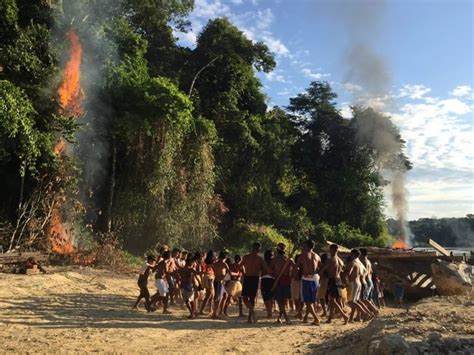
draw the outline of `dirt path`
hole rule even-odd
[[[178,307],[173,309],[173,315],[149,314],[143,311],[132,311],[131,306],[137,293],[135,277],[85,268],[81,269],[61,270],[49,275],[20,275],[0,274],[0,352],[22,353],[27,352],[121,352],[126,353],[175,351],[180,353],[194,351],[205,353],[276,353],[313,352],[320,344],[342,335],[346,332],[352,332],[367,326],[361,324],[343,325],[339,319],[334,324],[317,327],[296,322],[291,326],[280,326],[271,321],[261,319],[256,325],[249,325],[243,320],[236,317],[236,308],[231,309],[229,319],[225,321],[200,318],[193,320],[185,320],[186,311]]]

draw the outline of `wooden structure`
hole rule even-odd
[[[45,253],[37,252],[13,252],[11,253],[4,253],[0,254],[0,265],[4,265],[15,264],[25,263],[32,256],[38,262],[44,263],[48,261],[51,255]]]

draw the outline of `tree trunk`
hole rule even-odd
[[[116,181],[116,158],[117,152],[116,141],[113,137],[112,158],[111,172],[110,183],[109,198],[107,210],[107,231],[110,233],[112,230],[112,209],[113,205],[114,193]]]

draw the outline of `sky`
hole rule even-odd
[[[338,95],[337,104],[344,117],[350,117],[350,106],[356,99],[369,90],[365,82],[351,76],[348,64],[348,53],[354,41],[366,44],[382,64],[387,74],[385,90],[374,97],[373,103],[380,110],[390,115],[406,142],[406,153],[414,167],[406,176],[409,208],[408,219],[428,217],[461,217],[474,212],[474,33],[474,1],[470,0],[195,0],[195,8],[190,17],[191,29],[186,33],[175,33],[181,45],[193,48],[200,32],[209,19],[226,16],[251,40],[265,42],[276,58],[277,66],[270,74],[259,73],[270,106],[288,106],[289,99],[304,91],[312,80],[327,80]],[[394,216],[387,193],[387,216]]]

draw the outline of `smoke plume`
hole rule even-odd
[[[377,164],[380,171],[390,182],[392,205],[403,231],[402,239],[407,243],[409,235],[407,221],[407,213],[408,209],[404,173],[406,169],[402,160],[398,153],[401,147],[398,134],[384,112],[390,104],[391,75],[388,69],[387,60],[381,55],[377,53],[377,45],[380,41],[386,6],[386,0],[368,0],[356,1],[336,0],[340,19],[347,32],[348,46],[344,54],[344,62],[346,69],[344,80],[348,87],[359,88],[361,89],[352,91],[355,105],[361,107],[371,107],[374,111],[364,111],[364,117],[358,118],[359,137],[363,142],[368,143],[378,152],[378,159]],[[369,116],[379,115],[378,119]]]

